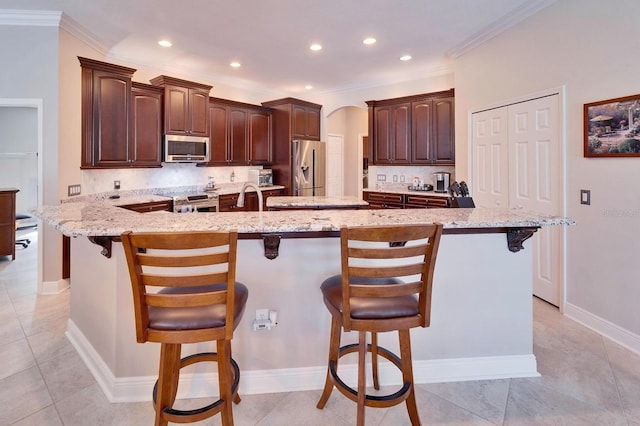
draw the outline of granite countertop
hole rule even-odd
[[[169,196],[166,190],[158,193],[134,194],[115,200],[108,199],[108,195],[100,194],[74,202],[67,202],[54,206],[46,206],[30,211],[46,224],[54,227],[67,236],[118,236],[123,232],[129,230],[141,232],[213,230],[235,229],[242,234],[318,232],[319,231],[338,231],[343,226],[404,224],[442,222],[445,229],[495,228],[516,227],[534,227],[554,225],[570,225],[576,223],[571,219],[522,210],[498,208],[452,209],[417,209],[397,210],[393,209],[315,210],[293,210],[257,212],[191,213],[156,212],[152,213],[140,213],[116,207],[122,205],[163,200]]]
[[[436,192],[432,190],[431,191],[413,190],[409,190],[406,185],[402,187],[398,186],[387,188],[388,187],[378,189],[376,188],[366,188],[362,190],[365,192],[392,193],[402,194],[409,195],[414,195],[429,196],[442,197],[446,198],[450,196],[447,192],[443,193]]]
[[[368,202],[362,200],[358,197],[352,196],[272,196],[267,199],[266,203],[267,207],[279,207],[283,208],[302,207],[347,207],[351,206],[356,207],[368,206]]]

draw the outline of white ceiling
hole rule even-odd
[[[104,53],[110,60],[155,67],[174,73],[205,77],[212,82],[293,96],[305,93],[304,86],[310,84],[315,92],[329,92],[410,80],[451,72],[452,59],[551,4],[556,0],[182,0],[0,0],[0,13],[3,9],[63,11],[62,26],[85,39]],[[161,38],[172,40],[173,48],[162,48],[156,43]],[[364,46],[361,40],[370,36],[379,40],[374,46]],[[309,45],[316,42],[324,46],[320,52],[309,51]],[[414,58],[406,63],[398,60],[402,54],[409,54]],[[228,65],[232,61],[239,61],[243,66],[234,70]]]

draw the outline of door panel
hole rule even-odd
[[[553,95],[473,114],[472,118],[473,190],[474,200],[477,206],[519,208],[554,215],[562,215],[562,152],[559,113],[559,95]],[[532,239],[533,261],[533,294],[556,305],[560,304],[560,289],[563,284],[562,269],[564,264],[563,231],[562,227],[543,227],[535,233]]]

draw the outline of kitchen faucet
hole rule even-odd
[[[258,197],[258,211],[261,212],[263,211],[263,198],[261,190],[258,185],[251,182],[245,182],[239,194],[237,201],[237,207],[244,207],[245,192],[248,187],[252,187],[256,190]]]

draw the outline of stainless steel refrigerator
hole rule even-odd
[[[292,192],[294,196],[324,196],[326,193],[326,143],[321,141],[299,140],[292,140],[292,162],[293,190]]]

